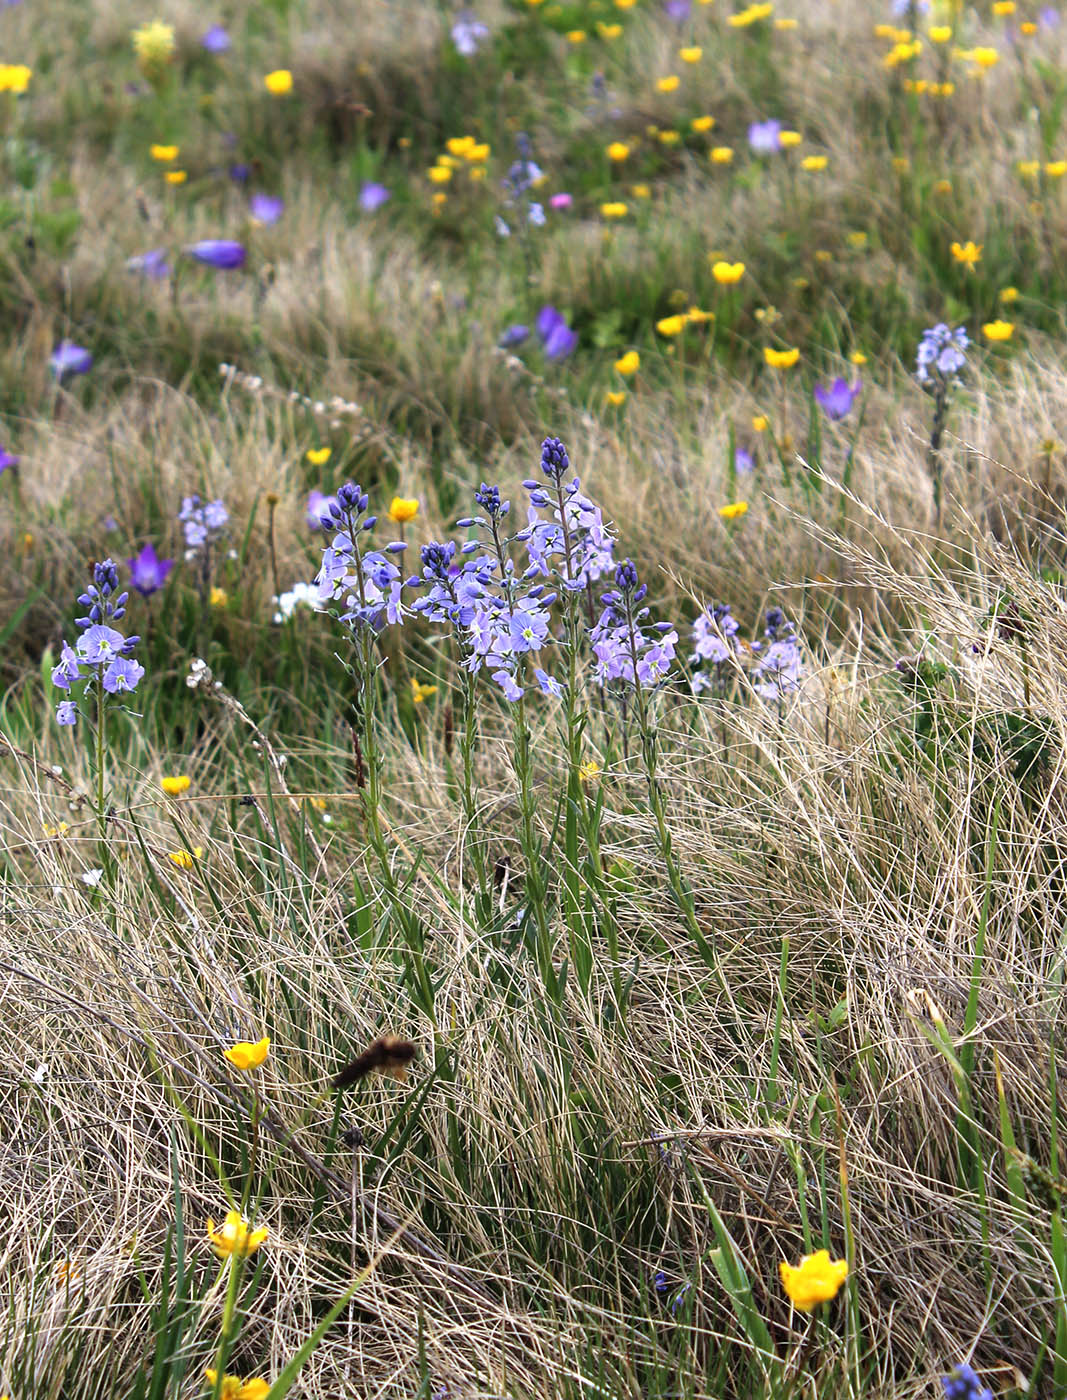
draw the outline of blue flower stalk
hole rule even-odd
[[[942,473],[941,444],[946,423],[951,390],[959,384],[958,374],[966,365],[965,351],[970,343],[965,330],[962,326],[953,331],[944,323],[939,323],[923,333],[917,352],[916,378],[923,388],[934,400],[934,413],[927,453],[927,463],[933,485],[936,525],[940,527],[942,503]]]
[[[126,637],[113,625],[125,616],[128,592],[119,592],[120,585],[116,566],[110,558],[93,566],[93,581],[76,600],[87,612],[74,621],[81,634],[73,648],[63,641],[60,663],[52,669],[53,686],[69,695],[57,706],[56,717],[60,726],[75,726],[79,714],[78,703],[69,696],[76,685],[81,685],[83,698],[91,693],[95,701],[95,766],[96,806],[102,842],[106,839],[107,815],[106,744],[108,706],[113,697],[133,692],[145,674],[144,667],[132,656],[140,637]]]

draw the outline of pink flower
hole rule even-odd
[[[571,207],[573,203],[573,198],[571,194],[566,192],[561,192],[551,196],[549,201],[551,209],[566,209]]]

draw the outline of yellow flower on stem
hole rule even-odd
[[[265,1036],[257,1042],[238,1042],[224,1052],[225,1058],[238,1069],[242,1071],[248,1071],[260,1067],[265,1061],[268,1055],[271,1042],[269,1037]]]
[[[420,683],[415,677],[411,678],[412,699],[415,704],[420,704],[424,703],[426,699],[437,692],[437,685],[429,685]]]
[[[476,144],[475,137],[468,135],[451,138],[446,142],[446,149],[453,157],[463,158]]]
[[[646,183],[638,183],[630,186],[630,191],[633,197],[641,199],[649,199],[651,196],[651,189]]]
[[[194,864],[203,857],[204,848],[196,845],[191,851],[183,849],[167,853],[169,860],[178,868],[187,871],[193,868]]]
[[[693,118],[690,124],[692,131],[699,133],[704,133],[711,130],[716,124],[714,116],[707,114]]]
[[[640,366],[640,354],[635,350],[630,350],[614,362],[614,370],[626,378],[636,373]]]
[[[1019,292],[1017,288],[1010,286],[1002,289],[997,297],[1002,304],[1011,304],[1018,300]]]
[[[189,775],[182,775],[164,776],[161,780],[161,786],[166,795],[176,796],[188,790],[191,785],[191,780]]]
[[[188,177],[186,170],[169,170],[164,173],[164,178],[167,183],[175,186],[185,183]]]
[[[802,143],[803,138],[801,133],[793,130],[784,130],[779,133],[779,140],[780,146],[784,149],[792,148],[798,146]]]
[[[774,28],[779,31],[788,32],[796,30],[798,26],[797,19],[789,17],[781,17],[774,20]]]
[[[800,1311],[811,1312],[819,1304],[833,1299],[843,1284],[848,1274],[848,1265],[846,1260],[832,1261],[827,1250],[821,1250],[802,1258],[798,1267],[793,1267],[785,1261],[780,1262],[780,1273],[783,1286],[793,1305]]]
[[[579,764],[578,775],[580,780],[585,783],[591,782],[597,778],[601,772],[601,767],[597,761],[593,759],[588,759]]]
[[[1034,178],[1038,177],[1041,167],[1040,161],[1036,160],[1019,160],[1016,165],[1017,172],[1024,178]]]
[[[1014,323],[997,319],[989,323],[985,323],[982,327],[983,334],[989,342],[1003,342],[1011,339],[1014,331]]]
[[[419,501],[415,498],[406,498],[394,497],[387,512],[388,518],[395,523],[400,524],[406,523],[414,519],[418,515]]]
[[[1063,177],[1067,172],[1067,160],[1056,160],[1058,161],[1047,162],[1044,167],[1046,175],[1053,179],[1058,179]]]
[[[732,162],[734,154],[733,148],[728,146],[716,146],[711,149],[710,156],[712,163],[719,164],[728,164]]]
[[[629,212],[627,203],[617,201],[612,201],[601,204],[600,208],[600,212],[603,217],[609,219],[620,219],[625,217]]]
[[[597,32],[604,40],[612,40],[619,37],[623,32],[621,24],[615,23],[605,23],[602,21],[597,21]]]
[[[239,1257],[244,1258],[254,1254],[268,1237],[269,1231],[265,1226],[255,1230],[250,1230],[248,1223],[238,1211],[230,1210],[218,1230],[210,1217],[207,1222],[207,1233],[212,1247],[219,1258]]]
[[[609,144],[606,148],[606,153],[610,161],[614,163],[620,163],[626,160],[629,156],[631,152],[631,147],[625,143],[620,141],[616,141]]]
[[[711,269],[714,280],[721,285],[732,285],[740,281],[745,271],[745,266],[743,262],[730,263],[724,260],[719,260],[714,262]]]
[[[799,359],[800,352],[798,347],[794,347],[781,351],[768,347],[764,347],[764,358],[767,366],[777,369],[786,369],[795,366]]]
[[[324,465],[329,459],[332,454],[332,448],[328,446],[318,448],[308,449],[305,455],[308,462],[316,466]]]
[[[964,245],[955,240],[951,245],[951,252],[954,260],[964,265],[971,271],[980,260],[984,245],[978,245],[969,239]]]
[[[744,516],[747,512],[749,508],[747,501],[738,501],[718,508],[718,515],[725,520],[730,521]]]
[[[627,393],[625,390],[611,391],[606,391],[606,399],[608,404],[613,407],[620,407],[625,401],[627,397]]]
[[[850,363],[858,367],[865,365],[868,357],[862,352],[857,350],[852,352],[849,357]]]
[[[265,75],[263,82],[269,93],[274,96],[288,95],[293,89],[293,79],[291,71],[287,69],[277,69]]]
[[[656,322],[655,328],[658,333],[669,338],[679,335],[687,324],[688,318],[684,313],[664,318]]]
[[[929,37],[932,42],[936,44],[944,44],[950,42],[952,37],[953,32],[951,26],[945,25],[937,25],[931,27],[928,32]]]
[[[451,167],[439,164],[428,170],[427,174],[430,181],[435,184],[444,184],[451,181],[453,172]]]
[[[683,47],[679,51],[679,58],[684,62],[688,64],[695,64],[702,58],[703,50],[700,46]]]
[[[754,415],[751,421],[752,428],[755,432],[760,433],[767,431],[769,424],[769,418],[765,415]]]
[[[219,1392],[220,1400],[265,1400],[271,1389],[270,1383],[263,1378],[251,1378],[243,1381],[237,1376],[224,1374]],[[218,1372],[214,1369],[206,1369],[205,1374],[208,1386],[214,1391],[218,1381]]]
[[[676,91],[680,84],[679,76],[671,74],[656,81],[656,90],[662,93],[670,93]]]
[[[815,173],[824,171],[827,167],[829,158],[825,155],[808,155],[802,159],[801,164],[802,169],[808,172]]]
[[[153,160],[163,163],[169,163],[177,159],[180,149],[178,145],[154,144],[150,146],[150,155]]]
[[[26,92],[29,83],[34,71],[24,64],[9,65],[0,63],[0,92],[9,91],[19,96]]]
[[[228,595],[225,589],[215,586],[210,589],[209,600],[209,605],[213,608],[224,608],[228,602]]]

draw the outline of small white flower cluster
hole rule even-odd
[[[317,588],[311,584],[297,581],[290,590],[272,598],[276,610],[273,617],[274,623],[279,624],[289,619],[298,607],[306,607],[317,612],[325,611],[319,601]]]
[[[207,688],[212,687],[217,690],[222,689],[222,682],[213,680],[213,674],[209,666],[200,658],[194,658],[190,665],[190,670],[185,682],[190,689]]]
[[[339,428],[343,417],[363,419],[365,415],[361,406],[338,395],[333,395],[327,400],[315,400],[295,390],[285,392],[266,384],[261,376],[247,373],[228,363],[219,363],[219,374],[226,382],[226,387],[236,386],[254,395],[262,395],[300,405],[319,417],[329,416],[331,428]],[[363,427],[369,431],[369,424]]]

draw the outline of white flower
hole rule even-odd
[[[314,585],[304,582],[295,582],[291,589],[272,599],[276,609],[273,619],[278,624],[289,619],[298,607],[306,607],[317,612],[323,611],[318,599],[318,592]]]
[[[82,873],[79,878],[86,885],[90,887],[98,887],[103,877],[103,870],[99,868],[95,868]]]

